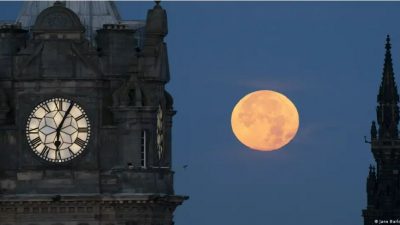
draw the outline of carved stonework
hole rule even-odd
[[[129,80],[126,82],[122,83],[120,87],[114,91],[113,96],[113,107],[122,107],[133,106],[140,107],[144,105],[143,96],[139,82],[134,76],[131,76]]]
[[[89,196],[69,197],[54,195],[56,196],[46,196],[39,198],[31,197],[31,199],[21,199],[17,197],[6,201],[0,202],[0,225],[6,224],[13,225],[25,224],[27,223],[31,224],[35,222],[44,223],[48,222],[52,224],[70,224],[79,225],[85,223],[89,225],[98,225],[100,221],[103,224],[128,224],[126,223],[145,225],[150,225],[157,224],[168,225],[172,224],[172,213],[176,207],[182,203],[185,198],[177,198],[173,196],[145,195],[134,197],[119,197],[115,196],[111,197]]]

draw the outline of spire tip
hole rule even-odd
[[[387,50],[390,50],[391,48],[390,37],[389,33],[386,38],[386,46],[385,46]]]

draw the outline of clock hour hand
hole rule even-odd
[[[73,105],[74,107],[74,102],[71,102],[71,103],[66,112],[65,113],[65,114],[57,129],[56,130],[57,134],[56,132],[56,140],[54,144],[56,145],[57,150],[59,150],[59,147],[61,143],[59,140],[60,136],[61,129],[64,123],[66,118],[72,109]]]

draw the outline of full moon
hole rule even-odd
[[[254,150],[265,151],[270,151],[277,150],[288,144],[293,139],[297,132],[299,125],[299,115],[295,106],[287,97],[280,93],[268,90],[259,90],[251,93],[243,97],[236,105],[233,110],[231,117],[231,124],[233,132],[237,138],[241,143]]]

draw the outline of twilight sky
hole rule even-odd
[[[369,136],[370,123],[375,117],[376,97],[382,73],[386,33],[392,35],[392,50],[395,72],[400,70],[400,2],[300,2],[163,2],[162,6],[167,10],[169,22],[169,34],[167,38],[171,73],[171,81],[167,87],[175,99],[175,107],[178,112],[174,119],[173,142],[176,193],[191,196],[189,200],[179,207],[175,217],[176,225],[266,225],[270,224],[289,225],[358,225],[362,224],[361,211],[366,205],[365,183],[369,165],[373,160],[368,143],[364,144],[364,135]],[[233,136],[230,126],[230,113],[237,101],[247,93],[262,89],[276,90],[289,97],[297,107],[300,115],[300,128],[294,140],[280,151],[270,152],[258,152],[247,149]],[[123,19],[144,19],[148,9],[153,6],[153,2],[119,2],[117,6]],[[0,20],[14,20],[18,13],[21,2],[0,2]],[[187,163],[188,169],[182,169]]]

